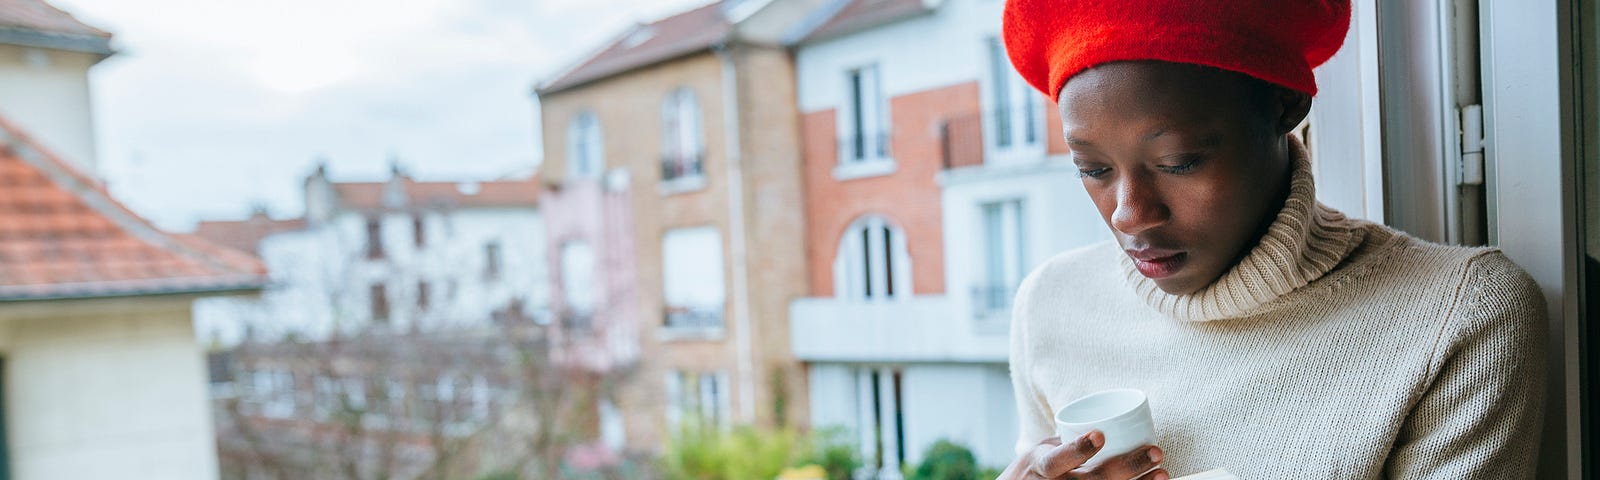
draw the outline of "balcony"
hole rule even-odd
[[[720,306],[712,308],[704,307],[668,306],[664,311],[662,327],[659,334],[663,340],[711,339],[717,339],[721,337],[724,327],[724,313]]]
[[[900,300],[848,300],[829,297],[797,299],[790,307],[792,343],[796,356],[805,361],[892,362],[914,361],[937,362],[1003,362],[1007,360],[1008,340],[1004,330],[994,331],[982,328],[947,296],[921,296]]]
[[[706,184],[704,168],[704,152],[696,152],[692,154],[666,154],[661,157],[662,181],[660,188],[663,194],[668,194],[698,190],[704,188]]]
[[[1026,163],[1043,159],[1046,154],[1045,149],[1048,132],[1044,128],[1043,106],[1035,104],[1026,106],[1020,105],[1010,108],[1000,108],[951,116],[945,119],[940,126],[942,165],[947,170],[981,166],[998,163]]]

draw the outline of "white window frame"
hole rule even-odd
[[[892,131],[889,100],[883,88],[881,64],[869,63],[845,70],[841,78],[842,88],[841,108],[836,112],[838,147],[838,163],[833,172],[836,179],[844,180],[891,174],[896,168],[891,149]],[[855,145],[859,142],[861,146],[859,152]]]
[[[569,178],[584,179],[598,179],[605,168],[604,150],[604,135],[598,118],[592,111],[584,111],[575,116],[568,124],[567,135],[567,165]]]
[[[663,233],[661,247],[664,306],[669,310],[663,313],[663,335],[671,337],[720,335],[726,325],[728,295],[721,230],[713,225],[670,229]],[[715,323],[692,323],[680,325],[671,323],[673,309],[699,310],[701,315],[715,315]],[[694,278],[688,279],[674,278],[679,272],[702,267],[710,273],[708,278]],[[681,258],[679,249],[710,247],[704,258]],[[714,290],[707,298],[694,299],[685,298]]]
[[[1043,98],[1013,69],[998,35],[985,36],[982,41],[984,72],[980,77],[982,123],[984,131],[985,164],[1010,165],[1038,162],[1045,158],[1048,141],[1046,123],[1046,106]],[[995,78],[998,73],[1003,78]]]
[[[913,296],[912,267],[906,244],[907,240],[904,230],[878,215],[867,215],[851,223],[841,236],[833,265],[835,296],[842,299],[871,301],[888,300],[906,300]]]
[[[681,87],[668,94],[662,105],[662,192],[667,194],[698,190],[705,187],[705,140],[702,111],[697,95],[690,87]],[[674,168],[684,169],[686,173],[669,178],[668,170]]]
[[[1009,318],[1011,298],[1022,279],[1028,273],[1026,216],[1028,207],[1025,198],[1013,197],[980,201],[977,205],[978,230],[980,253],[977,257],[978,283],[973,286],[974,311],[981,321],[992,317]],[[995,295],[989,289],[1002,289],[1003,300],[996,304],[985,304],[990,296]],[[999,257],[997,266],[994,256],[997,252]],[[994,271],[998,265],[1000,272]]]

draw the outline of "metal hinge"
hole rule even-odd
[[[1458,185],[1483,185],[1485,178],[1484,130],[1483,126],[1484,122],[1482,106],[1476,104],[1463,107],[1459,110],[1461,130],[1460,142],[1460,170]]]

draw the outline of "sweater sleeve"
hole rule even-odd
[[[1010,371],[1019,420],[1019,436],[1015,448],[1018,456],[1032,448],[1042,440],[1054,435],[1052,416],[1042,394],[1036,390],[1029,373],[1032,360],[1028,344],[1028,331],[1032,320],[1031,315],[1032,294],[1040,272],[1036,271],[1022,282],[1014,299],[1009,348]]]
[[[1531,478],[1535,472],[1542,417],[1546,310],[1542,292],[1530,277],[1499,252],[1491,251],[1479,255],[1469,262],[1451,322],[1443,328],[1436,350],[1431,380],[1422,385],[1423,394],[1405,419],[1385,467],[1388,479],[1505,479]]]

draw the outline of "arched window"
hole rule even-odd
[[[702,174],[702,162],[704,155],[704,148],[701,110],[696,96],[691,89],[685,87],[674,90],[666,99],[662,109],[662,158],[663,180],[671,180],[687,177],[696,177]]]
[[[879,216],[867,216],[854,221],[841,237],[834,264],[835,294],[840,298],[863,299],[909,298],[912,293],[910,258],[906,252],[906,240],[901,230]]]
[[[597,117],[591,112],[585,112],[580,114],[570,122],[567,133],[567,150],[569,175],[575,178],[598,178],[604,166],[603,139],[600,124]]]

